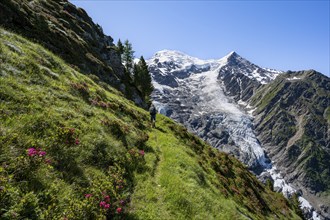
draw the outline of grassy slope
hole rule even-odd
[[[47,50],[20,37],[0,29],[0,193],[0,219],[20,219],[24,217],[31,219],[98,219],[110,218],[147,219],[243,219],[247,217],[255,219],[299,219],[293,212],[288,203],[282,196],[261,185],[251,173],[237,160],[210,147],[169,119],[159,115],[156,129],[150,129],[147,112],[135,106],[110,87],[101,83],[97,84],[97,77],[93,76],[88,77],[77,72]],[[47,152],[45,156],[29,156],[26,149],[33,148]],[[103,201],[111,205],[108,210],[98,204]],[[92,194],[88,199],[84,194]],[[105,198],[110,195],[110,202]]]

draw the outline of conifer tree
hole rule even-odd
[[[125,66],[126,71],[130,74],[134,73],[133,72],[133,66],[134,52],[132,48],[132,45],[127,39],[124,43],[122,58],[122,60]]]
[[[152,81],[148,68],[148,66],[145,61],[143,57],[142,55],[137,65],[134,65],[134,83],[138,89],[142,94],[142,95],[147,102],[149,101],[149,97],[151,93],[153,90]]]
[[[141,56],[140,59],[139,64],[141,71],[141,82],[144,84],[143,89],[144,92],[143,92],[145,96],[149,96],[153,90],[154,89],[152,83],[152,81],[150,73],[148,69],[148,65],[146,63],[143,56]]]
[[[134,76],[134,83],[140,92],[142,92],[141,83],[141,73],[140,75],[141,71],[140,68],[138,64],[134,64],[133,70]]]
[[[120,39],[119,39],[117,43],[118,52],[121,56],[123,54],[124,48],[124,47]]]

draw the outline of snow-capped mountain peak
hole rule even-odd
[[[222,59],[226,59],[228,61],[231,59],[236,58],[234,57],[239,56],[235,51],[231,51],[231,52],[222,58]]]
[[[173,50],[164,50],[157,52],[151,59],[147,61],[149,66],[151,67],[155,67],[159,70],[161,75],[167,75],[173,73],[181,72],[184,71],[188,71],[192,69],[202,69],[209,68],[211,63],[215,61],[211,60],[204,60],[190,56],[182,52]]]
[[[220,59],[214,59],[204,60],[194,57],[188,55],[182,52],[173,50],[161,50],[155,54],[152,58],[148,60],[148,65],[153,69],[158,69],[160,75],[172,75],[179,72],[190,72],[195,73],[201,72],[207,70],[219,68],[221,67],[224,71],[219,71],[219,73],[224,72],[227,74],[242,74],[246,76],[251,79],[258,81],[263,84],[265,84],[275,79],[278,74],[282,73],[282,71],[278,71],[271,69],[262,68],[250,62],[239,55],[234,51],[231,52],[222,58]],[[179,74],[178,78],[183,78],[182,74]],[[185,74],[185,77],[189,76],[191,74]],[[224,77],[220,74],[219,77]]]
[[[154,60],[154,61],[163,63],[166,62],[174,62],[183,64],[184,63],[195,63],[193,64],[205,63],[205,61],[188,55],[182,52],[174,50],[162,50],[158,52],[151,58]]]

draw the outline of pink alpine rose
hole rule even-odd
[[[85,194],[85,198],[89,198],[93,196],[92,194]]]
[[[106,202],[105,201],[101,201],[99,205],[100,207],[104,207],[106,204]]]
[[[34,156],[39,152],[34,148],[30,148],[26,151],[28,151],[27,154],[28,152],[28,156]]]

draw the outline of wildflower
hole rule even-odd
[[[110,208],[110,204],[105,204],[104,207],[105,209],[109,209]]]
[[[38,152],[39,157],[40,155],[41,157],[46,155],[46,152],[41,150]]]
[[[106,202],[110,202],[110,196],[108,195],[104,197],[104,199]]]
[[[100,207],[104,207],[106,204],[106,202],[105,201],[101,201],[99,204]]]
[[[145,154],[144,150],[140,150],[139,152],[141,156],[144,156]]]
[[[81,144],[80,143],[79,139],[75,139],[75,144],[77,145]]]
[[[28,156],[34,156],[39,152],[34,148],[30,148],[26,151],[28,151]]]
[[[122,212],[122,207],[121,209],[120,207],[116,209],[116,211],[118,214]]]
[[[85,198],[89,198],[93,196],[92,194],[85,194]]]
[[[123,207],[125,205],[125,201],[124,200],[120,200],[120,203]]]

